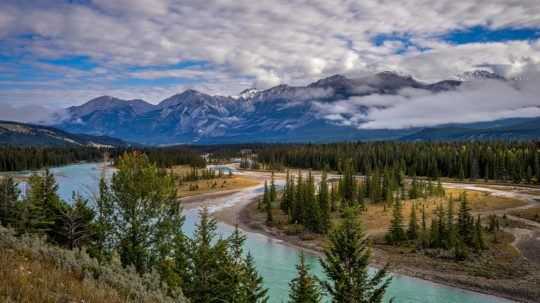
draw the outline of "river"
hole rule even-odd
[[[246,251],[250,251],[254,258],[259,272],[264,279],[265,287],[268,287],[272,303],[285,302],[288,297],[288,283],[295,275],[295,266],[299,249],[282,243],[282,242],[257,233],[246,232]],[[511,302],[504,299],[446,286],[423,280],[400,275],[394,275],[392,283],[387,292],[387,298],[395,297],[395,302],[403,303],[407,302],[424,303],[484,303]],[[69,201],[73,191],[79,191],[83,196],[90,197],[97,192],[99,179],[102,174],[102,163],[86,163],[63,166],[51,169],[59,185],[59,193],[62,198]],[[263,191],[261,187],[248,189],[232,195],[212,201],[213,209],[210,211],[236,203],[244,203],[252,197],[259,195]],[[188,234],[192,233],[198,220],[198,210],[193,208],[185,210],[186,219],[184,229]],[[306,261],[312,267],[312,272],[321,277],[322,272],[316,256],[307,253]],[[234,228],[223,223],[218,223],[218,233],[226,238]],[[112,174],[110,168],[106,175]]]

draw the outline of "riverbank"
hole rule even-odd
[[[460,269],[460,265],[452,261],[447,261],[420,256],[416,254],[410,254],[405,251],[384,249],[376,244],[373,248],[372,267],[381,268],[388,263],[391,265],[390,271],[395,274],[404,275],[450,286],[522,302],[537,302],[538,294],[538,280],[516,279],[490,279],[483,277],[466,275],[468,274]],[[268,237],[280,240],[289,245],[309,250],[321,257],[325,242],[309,240],[304,240],[298,236],[288,235],[281,230],[266,226],[263,216],[257,216],[257,201],[253,200],[249,204],[242,206],[234,206],[221,210],[213,215],[219,220],[231,225],[238,224],[241,229],[251,232],[260,233]]]
[[[530,269],[527,263],[515,264],[504,268],[500,268],[500,272],[514,273],[511,277],[494,279],[484,275],[471,275],[467,264],[424,256],[411,250],[376,244],[373,248],[372,266],[380,268],[388,262],[392,265],[390,269],[392,273],[434,282],[444,285],[508,299],[524,302],[536,302],[540,294],[537,286],[540,285],[540,277],[529,277],[522,269]],[[265,223],[265,214],[257,211],[257,196],[251,196],[251,198],[233,203],[227,203],[226,207],[219,207],[213,214],[218,220],[232,226],[237,225],[242,229],[248,232],[261,234],[269,238],[277,240],[288,246],[305,249],[321,257],[325,242],[310,236],[302,237],[288,234],[277,228],[268,227]],[[192,197],[186,205],[190,209],[205,202],[208,207],[218,206],[213,204],[223,203],[229,194],[240,193],[236,191],[228,194],[198,197]],[[514,241],[510,238],[505,240],[505,244],[512,243],[521,250],[532,242],[526,240],[535,233],[526,233]],[[493,199],[504,202],[501,198],[516,197],[514,193],[505,192],[504,189],[489,189],[493,195]],[[261,184],[270,177],[270,173],[264,173],[249,171],[242,174],[258,179]],[[476,185],[448,183],[444,185],[462,190]],[[529,207],[530,203],[517,204],[513,202],[507,207],[514,208],[524,208]],[[527,198],[532,201],[532,197],[519,195],[517,196],[523,200]],[[481,268],[485,264],[477,263],[472,268]],[[502,210],[495,207],[493,212],[498,213]],[[518,231],[524,226],[518,225],[514,227]],[[527,249],[533,255],[534,247]],[[222,202],[215,202],[213,198],[217,198]],[[276,174],[276,178],[280,178],[282,174]],[[505,245],[506,251],[509,245]]]

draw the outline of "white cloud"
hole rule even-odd
[[[438,93],[428,93],[417,90],[402,90],[398,95],[372,95],[364,97],[354,97],[334,103],[316,103],[316,108],[322,117],[340,124],[357,126],[357,128],[374,129],[394,129],[414,127],[427,127],[450,123],[464,123],[488,121],[506,118],[527,117],[535,117],[540,116],[540,101],[537,97],[540,93],[540,89],[537,84],[540,78],[536,77],[512,82],[506,82],[495,80],[472,81],[464,83],[457,90]]]
[[[540,47],[538,41],[479,43],[464,45],[451,45],[440,40],[438,36],[448,31],[477,26],[486,26],[494,29],[505,27],[540,27],[540,4],[539,0],[445,1],[418,0],[386,2],[375,0],[304,1],[300,0],[253,1],[249,0],[224,1],[136,0],[92,0],[90,5],[70,4],[54,0],[31,1],[5,0],[0,3],[0,36],[15,41],[6,51],[21,50],[32,56],[55,58],[67,55],[86,55],[108,72],[93,76],[92,82],[98,86],[97,90],[112,95],[120,89],[111,84],[110,78],[123,79],[134,77],[145,79],[156,79],[166,77],[199,79],[198,87],[214,93],[234,94],[241,90],[240,85],[264,88],[282,83],[302,84],[336,73],[356,75],[368,72],[391,69],[410,73],[421,79],[441,79],[483,65],[496,66],[501,73],[518,74],[529,64],[540,62]],[[125,67],[134,65],[144,67],[175,64],[187,60],[199,60],[220,68],[213,72],[172,70],[166,71],[150,70],[134,73],[126,71]],[[408,34],[414,45],[410,47],[398,41],[388,41],[379,46],[372,44],[373,37],[380,34]],[[80,80],[78,87],[64,85],[65,95],[84,95],[77,92],[82,88],[88,90],[96,86],[86,86],[86,79],[76,78]],[[132,98],[136,98],[141,89],[130,88],[121,89]],[[29,33],[37,35],[30,40],[17,40],[18,34]],[[40,86],[34,93],[26,89],[28,99],[44,89]],[[415,46],[432,48],[421,53]],[[55,103],[54,98],[42,102]],[[77,103],[85,101],[78,99],[70,102]],[[172,87],[161,87],[168,91]]]

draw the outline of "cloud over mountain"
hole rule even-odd
[[[28,1],[7,0],[0,2],[0,54],[2,58],[2,73],[9,76],[0,78],[0,87],[12,102],[70,103],[86,98],[89,89],[112,95],[123,95],[127,98],[141,97],[141,92],[146,91],[150,101],[157,102],[173,92],[192,87],[211,93],[232,94],[246,87],[268,88],[281,83],[303,85],[316,79],[338,73],[354,76],[385,70],[403,71],[420,79],[433,81],[482,66],[488,66],[507,76],[521,73],[528,65],[540,63],[539,27],[540,4],[537,0],[451,1],[395,1],[390,4],[382,1],[258,1],[177,1],[173,0],[135,1],[60,1],[54,0]],[[41,99],[36,98],[36,91],[47,91]]]

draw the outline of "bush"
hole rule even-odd
[[[180,290],[171,290],[161,283],[158,274],[153,272],[140,277],[132,268],[124,269],[114,257],[111,263],[101,264],[95,259],[90,257],[84,250],[67,250],[46,243],[43,238],[25,235],[17,238],[12,230],[0,227],[0,269],[5,270],[0,277],[0,301],[24,301],[33,302],[35,298],[43,298],[39,302],[69,302],[73,301],[96,302],[188,302]],[[41,287],[32,287],[32,285],[40,282]],[[33,271],[18,270],[32,267]],[[9,271],[12,267],[16,269]]]

